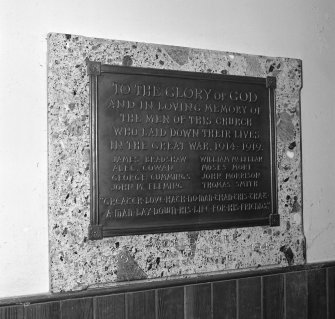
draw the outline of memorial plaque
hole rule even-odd
[[[276,149],[274,120],[276,79],[272,77],[262,78],[151,69],[106,65],[90,61],[87,66],[90,79],[91,129],[91,222],[89,233],[91,239],[122,235],[266,225],[279,226],[279,216],[277,212]]]

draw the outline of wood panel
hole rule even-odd
[[[326,269],[317,269],[308,271],[308,319],[327,319],[327,308],[326,285]]]
[[[284,318],[284,276],[281,274],[277,275],[265,276],[263,278],[263,319],[280,319]]]
[[[126,301],[126,308],[128,319],[155,319],[155,291],[153,290],[146,291],[127,294]]]
[[[308,310],[307,304],[308,300],[307,277],[307,272],[303,271],[288,273],[285,275],[286,291],[286,319],[307,319],[307,308]]]
[[[60,319],[60,302],[51,302],[49,303],[44,303],[29,305],[25,307],[25,319]]]
[[[185,303],[185,319],[207,319],[211,318],[211,284],[200,284],[196,285],[186,286]]]
[[[236,291],[237,281],[235,280],[229,280],[227,281],[217,282],[213,283],[213,319],[235,319],[237,315]]]
[[[125,295],[123,294],[115,294],[117,295],[113,295],[98,297],[96,297],[94,301],[94,305],[95,319],[125,319]]]
[[[49,294],[0,300],[0,319],[40,319],[44,318],[53,319],[89,319],[93,318],[142,319],[181,319],[185,313],[187,319],[205,318],[210,319],[227,318],[232,319],[254,318],[261,319],[271,318],[300,319],[326,319],[335,318],[335,262],[327,264],[320,264],[319,268],[309,266],[288,268],[280,271],[276,270],[271,272],[265,271],[258,272],[256,278],[249,273],[238,273],[233,278],[231,273],[226,281],[219,277],[219,279],[211,279],[212,283],[202,283],[185,286],[178,282],[178,287],[169,287],[159,284],[156,290],[139,291],[115,294],[119,289],[105,289],[93,291],[58,294]],[[136,289],[131,284],[128,289]],[[286,296],[284,303],[282,295]],[[284,275],[284,285],[282,280]],[[259,274],[263,276],[262,280]]]
[[[238,319],[260,319],[262,316],[262,308],[261,277],[254,277],[252,278],[246,278],[238,280]]]
[[[335,318],[335,266],[327,269],[328,273],[328,317],[329,319],[334,318]]]
[[[66,300],[61,302],[61,319],[93,319],[93,299],[91,298],[84,298],[80,299],[74,299]]]
[[[157,290],[157,313],[158,319],[184,319],[184,287],[177,287],[173,288],[161,289]]]
[[[24,315],[23,306],[11,306],[7,307],[1,307],[0,310],[0,319],[23,319],[24,317]]]

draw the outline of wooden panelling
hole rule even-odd
[[[184,287],[178,287],[176,288],[171,288],[161,289],[157,290],[157,311],[158,319],[184,319]]]
[[[134,290],[133,286],[129,286],[130,291],[123,293],[118,292],[123,290],[114,288],[110,290],[106,289],[74,293],[54,294],[49,294],[33,297],[14,298],[9,301],[0,300],[0,319],[118,319],[268,319],[335,319],[335,262],[317,266],[292,267],[270,273],[266,270],[255,273],[240,273],[233,277],[231,273],[226,279],[219,278],[206,283],[187,284],[179,282],[169,287],[160,283],[153,290],[150,282],[149,289]]]
[[[29,305],[25,307],[25,319],[60,319],[60,302],[51,302],[49,303],[45,303]]]
[[[128,316],[128,319],[155,319],[155,291],[153,290],[146,291],[127,294],[126,301],[126,308]]]
[[[285,274],[286,292],[286,319],[307,319],[307,304],[308,300],[307,283],[307,275],[306,271],[301,271],[295,272]]]
[[[335,266],[327,269],[328,273],[328,318],[331,319],[335,318]]]
[[[213,283],[213,319],[235,319],[237,314],[236,292],[237,280],[229,280],[227,281],[217,282]]]
[[[125,295],[123,294],[116,294],[118,295],[113,295],[98,297],[96,297],[94,301],[94,305],[95,319],[125,319]]]
[[[317,269],[308,271],[308,319],[327,319],[327,305],[326,300],[327,302],[326,291],[326,269]]]
[[[7,307],[1,307],[0,310],[0,319],[23,319],[24,317],[24,315],[23,306],[11,306]]]
[[[186,299],[185,306],[186,307],[185,311],[185,315],[186,315],[185,319],[211,319],[211,284],[201,284],[199,285],[195,285],[187,286],[185,295]]]
[[[262,308],[261,277],[254,277],[252,278],[247,278],[238,280],[238,314],[239,312],[238,319],[261,319],[262,313]]]
[[[83,299],[78,299],[66,300],[61,302],[61,319],[93,319],[93,299],[91,298],[81,298]]]
[[[284,297],[284,276],[281,274],[277,275],[265,276],[263,278],[263,319],[280,319],[284,318],[284,305],[285,301]]]

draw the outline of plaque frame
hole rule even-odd
[[[86,65],[89,78],[90,130],[90,221],[88,232],[88,238],[91,240],[98,240],[107,237],[171,232],[192,231],[230,228],[245,227],[264,226],[268,225],[272,227],[280,226],[280,216],[278,212],[277,162],[277,157],[275,120],[276,100],[275,96],[276,82],[276,77],[270,76],[263,78],[257,77],[229,75],[225,72],[218,74],[147,68],[102,64],[100,62],[87,60]],[[219,225],[217,222],[203,224],[203,221],[198,222],[194,221],[186,225],[178,225],[178,227],[170,228],[173,226],[156,226],[132,228],[128,229],[124,227],[117,229],[100,224],[99,208],[98,201],[99,197],[98,158],[98,138],[97,134],[98,124],[97,116],[98,112],[98,76],[104,73],[118,73],[131,75],[156,76],[192,79],[221,80],[242,83],[254,83],[264,85],[268,92],[269,120],[270,132],[271,186],[271,212],[268,217],[244,219],[234,219],[222,221]]]

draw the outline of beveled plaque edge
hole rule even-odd
[[[97,78],[100,74],[101,66],[100,62],[86,61],[87,69],[87,73],[89,76],[89,90],[90,102],[89,100],[90,108],[89,112],[90,114],[90,223],[88,231],[89,239],[103,239],[102,231],[102,227],[99,223],[99,213],[98,204],[99,190],[98,163],[97,159],[98,155],[98,137],[96,133],[98,128],[97,117],[98,112],[97,111],[98,103],[97,98],[98,98],[97,94],[98,80]]]
[[[165,77],[181,78],[188,79],[211,80],[215,81],[222,80],[229,82],[248,83],[256,84],[265,85],[266,89],[267,78],[263,77],[244,76],[236,75],[231,75],[226,72],[221,74],[217,73],[206,73],[190,71],[173,70],[167,69],[162,69],[142,67],[128,66],[108,64],[101,64],[100,75],[104,73],[122,74],[133,75],[149,75]],[[92,61],[86,62],[91,64]]]
[[[222,229],[235,228],[248,227],[265,226],[269,225],[269,217],[264,217],[260,218],[255,218],[251,220],[247,220],[243,219],[239,220],[232,220],[215,223],[195,223],[187,225],[179,225],[175,229],[170,226],[158,226],[150,227],[142,228],[144,227],[122,228],[117,228],[102,226],[103,237],[109,237],[127,235],[139,235],[143,234],[166,233],[171,233],[187,231],[194,231],[207,230]]]
[[[271,144],[270,149],[271,155],[270,153],[271,159],[271,180],[272,178],[271,185],[272,189],[271,192],[272,196],[271,207],[272,212],[269,216],[269,225],[272,227],[280,226],[280,216],[278,213],[278,193],[277,180],[278,182],[277,173],[277,139],[275,123],[276,101],[275,90],[277,81],[276,77],[272,76],[268,76],[266,79],[266,88],[268,89],[269,99],[269,112],[270,134],[270,142]]]

